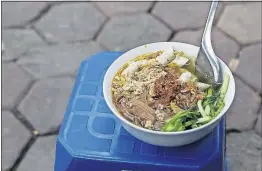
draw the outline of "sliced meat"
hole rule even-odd
[[[133,99],[131,99],[129,103],[130,103],[132,107],[131,106],[128,110],[132,113],[133,113],[133,115],[140,117],[140,118],[149,120],[154,121],[155,119],[154,113],[154,109],[150,108],[147,104],[139,100]]]

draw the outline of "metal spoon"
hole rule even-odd
[[[212,2],[209,13],[206,23],[202,38],[200,49],[196,60],[196,74],[201,82],[202,82],[215,85],[220,85],[222,81],[221,70],[220,63],[217,56],[215,54],[212,47],[211,40],[211,32],[213,21],[217,7],[218,3],[218,1],[212,1]]]

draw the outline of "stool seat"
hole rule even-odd
[[[114,60],[122,54],[121,52],[101,52],[89,58],[82,62],[75,83],[57,140],[56,149],[55,171],[223,171],[225,168],[224,152],[225,154],[225,122],[223,118],[219,125],[208,135],[202,139],[194,143],[184,146],[171,148],[155,146],[142,142],[131,135],[122,127],[119,121],[113,114],[108,107],[103,97],[102,84],[104,75],[107,69]]]

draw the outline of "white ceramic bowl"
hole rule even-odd
[[[230,77],[229,87],[227,93],[225,97],[225,106],[219,115],[214,119],[210,122],[200,127],[193,129],[180,132],[159,132],[145,129],[137,126],[126,120],[118,111],[114,105],[112,101],[111,87],[112,81],[116,73],[120,68],[125,63],[129,60],[138,56],[139,55],[160,50],[164,50],[171,47],[175,47],[176,50],[184,51],[186,53],[191,56],[197,56],[199,48],[193,45],[183,43],[175,42],[157,42],[159,43],[154,43],[140,46],[129,51],[120,56],[118,59],[113,62],[107,71],[104,78],[103,87],[104,96],[107,104],[111,110],[121,122],[124,128],[131,134],[135,137],[147,143],[160,146],[165,146],[170,147],[186,145],[196,141],[202,138],[213,130],[217,126],[219,122],[223,117],[229,108],[233,101],[235,93],[235,82],[232,73],[224,62],[220,60],[223,73],[228,73]]]

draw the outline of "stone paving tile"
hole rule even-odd
[[[58,42],[62,41],[63,42],[79,40],[87,40],[92,39],[101,26],[105,20],[105,16],[98,11],[93,4],[84,2],[79,2],[77,3],[64,3],[54,6],[46,15],[42,17],[40,21],[36,23],[36,28],[42,32],[43,34],[49,41]]]
[[[230,159],[231,163],[231,167],[230,171],[260,171],[257,169],[261,168],[261,139],[258,135],[253,132],[245,132],[241,133],[232,133],[227,136],[227,155]]]
[[[47,137],[39,137],[30,149],[25,157],[22,161],[17,170],[18,171],[43,171],[54,171],[55,150],[56,139],[56,137],[55,136]]]
[[[146,12],[152,6],[153,2],[95,2],[98,7],[108,16],[110,16],[123,13],[129,13],[142,12]]]
[[[227,5],[217,24],[219,28],[226,32],[236,39],[238,41],[243,44],[259,41],[261,41],[262,39],[261,31],[262,27],[261,18],[261,10],[262,2],[252,2],[254,3],[237,4],[231,5]]]
[[[6,27],[22,25],[26,24],[27,22],[31,20],[39,14],[41,10],[42,10],[46,7],[47,3],[45,2],[2,2],[2,27]]]
[[[234,129],[242,131],[245,130],[249,130],[253,129],[258,114],[257,113],[259,109],[261,100],[259,96],[255,93],[245,84],[236,77],[235,76],[236,87],[236,91],[235,98],[232,105],[227,114],[227,129]]]
[[[261,123],[262,125],[261,121],[262,122],[261,118],[262,116],[262,111],[260,110],[259,116],[255,127],[255,131],[261,136],[262,136]]]
[[[217,28],[213,28],[212,32],[212,36],[211,36],[213,48],[217,56],[219,56],[224,62],[229,63],[230,59],[237,56],[237,54],[240,48],[238,44],[238,43],[231,39],[218,29]],[[198,29],[198,30],[191,31],[193,30],[187,30],[179,32],[176,34],[175,35],[171,41],[178,41],[193,44],[199,46],[200,46],[203,29]]]
[[[37,34],[32,30],[26,29],[27,30],[17,29],[9,29],[7,30],[3,30],[2,33],[2,39],[4,43],[4,52],[2,58],[2,60],[12,60],[19,57],[22,53],[26,52],[30,48],[38,46],[43,45],[45,44]]]
[[[157,2],[153,10],[153,14],[160,18],[161,19],[168,24],[171,28],[175,30],[188,29],[199,28],[204,26],[206,21],[210,6],[211,2]],[[219,3],[217,11],[216,14],[216,18],[218,17],[221,12],[223,7],[223,3]]]
[[[40,47],[32,49],[24,56],[18,60],[18,64],[22,66],[22,67],[33,75],[38,78],[64,74],[71,74],[75,72],[79,66],[81,61],[93,54],[101,51],[102,49],[98,43],[92,42],[85,43],[62,44],[50,46]]]
[[[172,41],[184,42],[187,43],[192,44],[198,46],[200,46],[202,33],[203,33],[203,29],[198,29],[196,30],[184,30],[177,32],[171,40]],[[213,29],[212,31],[214,32]],[[214,43],[213,41],[212,43]]]
[[[23,100],[18,107],[18,109],[33,125],[40,133],[45,132],[60,125],[65,111],[74,81],[72,78],[66,77],[62,77],[60,78],[56,78],[44,79],[39,81],[32,87],[30,91]]]
[[[30,134],[28,130],[15,118],[11,112],[7,111],[3,111],[2,114],[2,169],[6,169],[10,167],[14,164],[15,160],[18,156],[23,147],[29,139],[30,138]]]
[[[106,25],[100,34],[98,38],[99,42],[107,47],[111,50],[127,50],[135,47],[141,45],[154,42],[161,41],[166,41],[171,34],[171,31],[167,27],[157,20],[150,15],[146,14],[140,14],[135,14],[116,16],[112,17]]]
[[[236,73],[259,91],[262,91],[261,86],[261,76],[262,70],[261,66],[262,50],[262,44],[260,43],[261,44],[257,44],[246,47],[241,50],[239,55],[240,63],[237,69],[236,68]]]
[[[30,76],[22,70],[14,63],[3,63],[2,66],[2,107],[5,108],[11,108],[16,104],[18,99],[20,98],[24,91],[29,85],[29,83],[31,80],[31,76]]]

